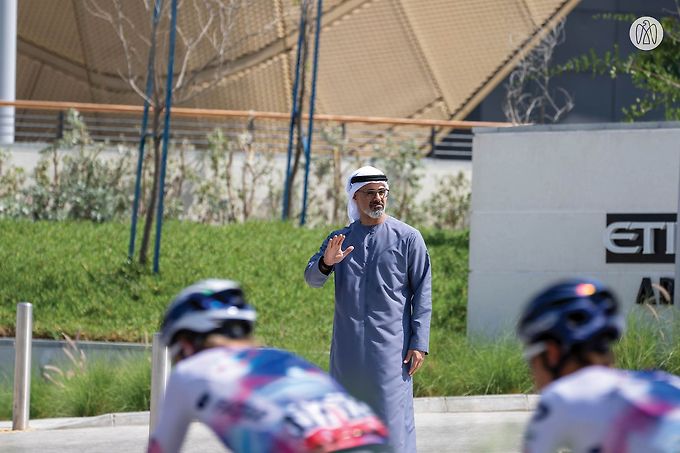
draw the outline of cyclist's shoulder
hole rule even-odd
[[[668,412],[672,410],[676,412],[680,411],[680,377],[661,371],[630,371],[628,380],[621,386],[621,396],[636,406],[645,410],[658,406],[663,408],[663,412]]]
[[[609,394],[619,386],[627,379],[628,374],[626,371],[599,366],[589,366],[554,381],[545,388],[541,395],[541,400],[547,402],[555,404],[575,404],[587,402],[596,402]]]
[[[180,361],[173,367],[173,374],[182,379],[188,380],[209,379],[211,375],[221,369],[230,368],[233,370],[238,369],[240,361],[237,352],[221,347],[215,347],[206,349]]]
[[[635,371],[628,371],[627,374],[630,381],[634,382],[638,381],[652,383],[662,383],[672,388],[680,390],[680,377],[676,375],[668,373],[664,371],[656,370],[637,370]]]
[[[308,372],[317,373],[323,371],[312,363],[292,352],[282,349],[263,347],[250,351],[247,356],[243,357],[249,364],[253,370],[265,370],[270,374],[274,374],[287,375],[292,369],[296,372]]]

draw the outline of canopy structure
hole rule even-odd
[[[317,113],[439,119],[463,119],[511,70],[518,58],[538,41],[542,32],[569,13],[579,0],[497,0],[493,1],[409,0],[325,0],[324,7],[317,98]],[[123,49],[111,26],[87,10],[88,0],[19,0],[17,83],[16,99],[126,104],[140,104],[141,100],[120,77],[127,67]],[[234,16],[232,35],[234,42],[229,48],[230,65],[219,83],[181,106],[192,107],[288,112],[290,108],[300,2],[295,0],[252,0]],[[145,9],[143,0],[122,0],[122,4],[138,31],[150,30],[150,15]],[[203,0],[187,0],[179,18],[179,24],[189,31],[198,29],[200,11],[191,6]],[[197,71],[210,55],[210,48],[198,47],[188,63]],[[129,41],[145,63],[147,45],[139,38]],[[98,2],[111,8],[113,1]]]

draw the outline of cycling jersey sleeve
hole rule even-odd
[[[149,444],[148,453],[174,453],[179,452],[189,425],[193,419],[192,404],[187,399],[192,392],[187,391],[188,387],[180,373],[172,373],[167,386],[165,396],[160,408],[160,417]]]
[[[530,421],[524,436],[524,453],[551,453],[557,451],[559,447],[563,447],[566,439],[564,430],[568,423],[559,413],[560,403],[555,395],[543,395]]]

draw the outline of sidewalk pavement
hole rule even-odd
[[[418,453],[517,453],[521,451],[522,435],[537,400],[536,395],[501,395],[493,396],[422,398],[415,399],[415,415],[417,438]],[[124,453],[145,451],[149,434],[149,412],[133,412],[109,414],[93,417],[48,419],[31,420],[27,431],[11,431],[11,422],[0,422],[0,450],[4,453],[74,453]],[[225,448],[209,429],[196,421],[191,426],[181,451],[185,453],[225,453]]]
[[[494,395],[443,397],[426,397],[414,399],[414,409],[416,414],[457,413],[516,412],[528,412],[534,409],[540,396],[536,395],[515,394],[517,395]],[[106,427],[148,425],[149,421],[149,411],[137,412],[114,413],[88,417],[33,419],[29,420],[29,430],[42,430],[75,429],[94,427]],[[0,433],[11,430],[12,421],[0,421]]]

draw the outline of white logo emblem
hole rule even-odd
[[[654,49],[659,46],[663,38],[663,29],[659,21],[652,17],[648,16],[644,16],[635,20],[630,27],[629,34],[630,39],[634,46],[643,51],[649,51]]]

